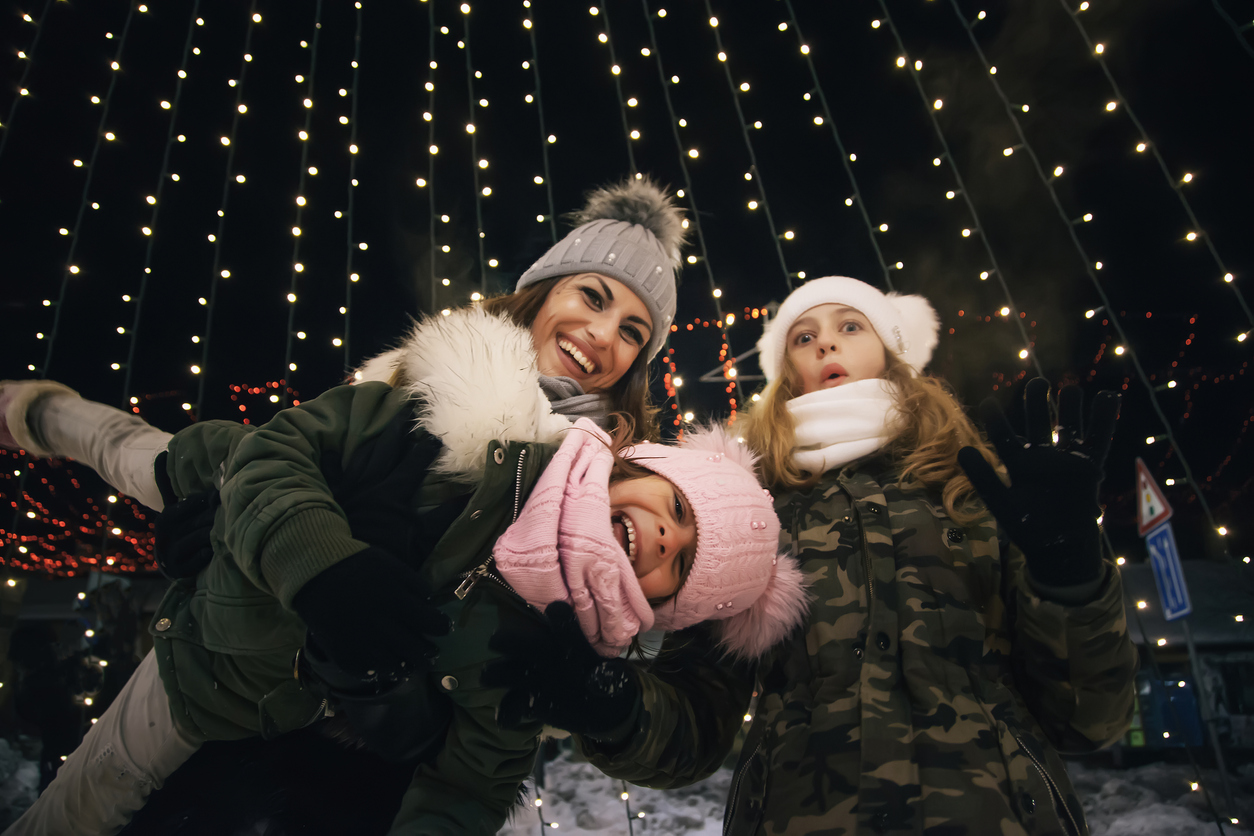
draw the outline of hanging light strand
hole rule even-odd
[[[912,70],[904,42],[890,14],[885,0],[879,0],[885,21],[896,42],[899,55],[907,57],[905,66],[913,81],[943,152],[943,157],[948,163],[960,194],[968,209],[978,237],[982,243],[991,269],[1001,288],[1005,304],[1011,311],[1021,310],[1016,304],[994,253],[967,187],[936,116],[936,110],[923,87],[918,69]],[[1015,316],[1014,320],[1022,340],[1024,348],[1038,376],[1046,376],[1022,317]]]
[[[1169,186],[1177,196],[1189,219],[1192,228],[1205,243],[1217,267],[1219,276],[1228,276],[1229,272],[1219,254],[1212,238],[1204,232],[1188,199],[1180,179],[1171,173],[1156,144],[1151,141],[1146,130],[1117,83],[1105,60],[1104,51],[1098,51],[1095,44],[1090,37],[1079,16],[1065,0],[1060,0],[1063,9],[1069,14],[1087,45],[1089,52],[1095,59],[1105,75],[1120,107],[1132,122],[1142,137],[1142,142],[1157,162]],[[1238,282],[1228,281],[1250,325],[1254,327],[1254,316]],[[1249,50],[1249,46],[1242,38],[1242,42]]]
[[[39,42],[49,10],[53,4],[54,0],[47,0],[36,25],[36,30],[30,46],[26,52],[25,66],[17,86],[19,93],[14,99],[11,105],[8,117],[0,128],[0,159],[3,159],[3,153],[11,131],[19,102],[26,98],[21,92],[27,89],[27,80],[33,64],[35,52]]]
[[[653,14],[650,10],[648,0],[640,0],[649,34],[651,52],[655,59],[664,101],[666,106],[685,187],[684,193],[691,209],[690,224],[695,228],[697,245],[701,254],[699,259],[704,266],[708,284],[723,333],[724,341],[729,347],[729,353],[735,356],[730,347],[731,343],[726,333],[726,317],[721,305],[721,296],[714,295],[717,288],[697,206],[692,180],[681,138],[678,131],[678,122],[669,90],[669,80],[666,75],[653,21]],[[744,404],[744,391],[738,375],[735,379],[737,404]],[[679,405],[677,393],[672,385],[669,393]],[[674,374],[674,368],[669,368],[670,374]],[[682,415],[682,408],[675,410]],[[668,367],[674,367],[668,360]],[[676,326],[672,326],[672,334]]]
[[[122,394],[122,409],[129,409],[139,330],[151,270],[157,225],[163,201],[164,188],[169,176],[169,164],[172,150],[175,144],[175,129],[193,38],[197,23],[200,0],[194,0],[180,65],[183,75],[179,75],[175,85],[175,92],[171,103],[166,143],[151,207],[144,263],[139,292],[136,297],[131,325],[126,334],[129,342]]]
[[[480,281],[479,293],[486,297],[488,293],[486,275],[485,236],[482,201],[485,193],[481,186],[478,150],[478,137],[476,113],[477,102],[474,90],[475,73],[472,60],[470,30],[470,5],[463,5],[463,40],[466,59],[467,85],[469,98],[468,123],[467,128],[470,138],[472,170],[475,202],[478,262]]]
[[[793,275],[789,272],[783,251],[766,195],[765,187],[741,104],[738,92],[730,70],[730,61],[720,59],[730,91],[750,160],[750,169],[757,187],[768,226],[789,292],[794,289]],[[720,58],[726,54],[717,25],[710,25]],[[712,21],[716,21],[709,0],[704,0],[707,17]]]
[[[351,338],[352,294],[354,272],[353,257],[357,248],[354,244],[354,217],[357,154],[349,153],[349,181],[347,187],[346,230],[346,252],[345,312],[343,316],[343,326],[344,372],[352,371],[350,336]],[[362,28],[363,24],[363,3],[357,2],[356,7],[356,29],[354,37],[354,55],[352,63],[352,78],[350,96],[350,148],[357,148],[357,117]]]
[[[436,214],[435,192],[434,187],[435,155],[435,77],[438,64],[436,58],[436,29],[434,19],[434,0],[427,1],[429,42],[428,59],[428,79],[426,83],[428,94],[427,113],[431,116],[428,120],[428,170],[424,188],[428,195],[431,302],[430,313],[434,315],[440,308],[438,303],[439,297],[437,273]]]
[[[1098,278],[1094,263],[1079,238],[1075,225],[1062,205],[1052,180],[1042,167],[1039,158],[1024,132],[1014,106],[1001,87],[997,75],[989,72],[990,62],[980,46],[970,23],[963,15],[956,0],[950,0],[954,12],[967,34],[976,55],[985,68],[987,77],[1002,101],[1006,112],[1019,137],[1020,145],[1031,161],[1034,169],[1045,187],[1084,265],[1086,273],[1099,296],[1106,311],[1113,312],[1119,309],[1111,303],[1104,287]],[[1187,481],[1194,492],[1212,530],[1217,527],[1208,502],[1194,478],[1183,449],[1176,439],[1170,423],[1162,409],[1154,387],[1140,362],[1137,351],[1128,352],[1137,376],[1144,387],[1167,440],[1176,451]],[[1107,318],[1125,347],[1132,345],[1117,316]]]
[[[532,57],[530,62],[533,73],[535,93],[534,98],[538,116],[542,155],[544,184],[546,189],[548,208],[547,217],[549,224],[552,242],[556,243],[558,236],[548,149],[547,133],[544,118],[543,98],[541,94],[541,82],[534,15],[531,17],[532,25],[527,28],[531,45]]]
[[[233,174],[234,159],[245,80],[251,52],[251,39],[258,17],[256,10],[258,0],[251,0],[239,72],[235,81],[236,94],[230,130],[226,138],[227,158],[224,172],[217,228],[213,238],[213,254],[209,293],[206,302],[205,325],[201,342],[201,360],[199,366],[195,418],[199,419],[203,412],[209,366],[208,362],[214,323],[218,288],[222,275],[222,247]]]
[[[106,127],[113,95],[120,72],[114,70],[110,75],[110,82],[102,105],[100,118],[84,181],[61,282],[58,297],[53,316],[53,324],[47,336],[47,347],[42,367],[36,370],[39,378],[44,380],[49,375],[61,317],[65,304],[70,278],[78,269],[75,265],[75,256],[85,213],[89,205],[88,199],[96,168],[96,161],[106,134]],[[126,43],[135,10],[135,4],[129,4],[123,29],[113,63],[120,63]]]
[[[895,290],[889,267],[880,248],[874,225],[869,216],[847,150],[842,141],[810,53],[807,51],[802,54],[809,71],[823,111],[825,122],[830,128],[847,176],[853,190],[853,197],[867,230],[870,243],[879,262],[886,286],[891,291]],[[790,27],[796,32],[799,45],[804,46],[805,42],[792,5],[791,0],[784,0],[788,11]]]
[[[1222,5],[1220,0],[1212,0],[1212,4],[1216,11],[1232,30],[1238,42],[1250,57],[1254,59],[1254,48],[1246,39],[1243,33],[1243,29],[1249,29],[1249,24],[1243,27],[1236,22],[1228,13]]]
[[[299,279],[302,271],[298,268],[301,239],[301,234],[294,234],[290,286],[288,295],[287,318],[285,337],[285,355],[281,377],[286,376],[287,384],[280,394],[283,409],[287,407],[289,394],[293,392],[294,374],[295,370],[292,358],[295,333],[295,316],[297,304]],[[305,99],[313,102],[315,93],[315,77],[320,36],[322,0],[316,0],[313,33],[309,43],[310,57]],[[308,150],[312,139],[301,142],[301,156],[298,195],[305,195],[308,172]],[[308,136],[312,124],[313,107],[306,105],[304,130]],[[304,206],[297,203],[295,229],[300,230]]]
[[[608,3],[603,3],[600,7],[600,17],[604,18],[605,27],[606,43],[609,49],[611,66],[614,68],[612,73],[623,126],[629,163],[629,172],[634,176],[638,171],[632,146],[631,130],[628,119],[627,108],[622,91],[620,66],[617,61],[613,44],[613,38],[609,14]]]

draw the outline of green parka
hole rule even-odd
[[[215,558],[198,576],[173,583],[150,624],[158,664],[177,726],[191,737],[202,741],[282,734],[322,718],[327,703],[321,689],[294,676],[294,659],[307,629],[289,605],[304,583],[327,567],[365,548],[336,504],[321,467],[330,460],[345,467],[399,421],[413,427],[415,404],[410,393],[379,382],[334,388],[318,398],[282,412],[266,425],[254,429],[226,422],[203,422],[178,433],[169,444],[165,470],[179,498],[210,489],[220,489],[222,502],[210,534]],[[480,686],[480,671],[494,655],[487,642],[494,632],[539,615],[493,574],[475,573],[470,584],[465,577],[488,561],[496,539],[512,521],[555,448],[550,442],[487,443],[483,473],[473,482],[431,474],[411,499],[416,512],[450,501],[468,501],[420,569],[420,577],[455,627],[447,637],[436,639],[440,653],[427,677],[429,688],[451,699],[454,715],[440,754],[417,770],[394,823],[393,834],[491,834],[499,830],[533,766],[540,726],[505,732],[494,722],[501,691]]]
[[[792,550],[810,581],[814,601],[806,625],[764,658],[755,678],[709,651],[701,628],[673,636],[652,669],[641,673],[642,699],[613,742],[579,741],[593,763],[612,776],[659,789],[685,785],[713,772],[727,755],[756,685],[760,694],[728,800],[724,832],[741,835],[959,834],[1013,836],[1087,833],[1083,813],[1057,751],[1090,752],[1122,736],[1131,718],[1137,657],[1127,633],[1118,572],[1106,565],[1100,587],[1075,606],[1043,600],[1029,585],[1023,556],[989,515],[965,527],[949,519],[937,495],[903,489],[888,461],[873,457],[827,473],[813,489],[777,496],[783,548]]]

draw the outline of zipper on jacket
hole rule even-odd
[[[1015,731],[1009,730],[1012,736],[1027,755],[1047,785],[1051,793],[1051,801],[1057,799],[1056,806],[1061,806],[1071,826],[1072,833],[1081,834],[1082,832],[1074,818],[1059,787],[1031,750],[1025,744]]]
[[[490,573],[490,568],[495,559],[493,554],[483,563],[471,570],[459,576],[463,579],[453,594],[460,600],[464,600],[481,578],[487,577],[495,581],[505,589],[514,592],[505,582]],[[511,524],[516,521],[520,511],[522,476],[525,458],[528,448],[524,447],[520,452],[516,472],[515,497]]]
[[[859,533],[860,548],[864,559],[864,571],[866,574],[866,580],[868,592],[868,610],[874,599],[874,591],[873,568],[871,557],[867,548],[865,528],[862,523],[861,516],[851,501],[851,511],[854,515],[858,525]]]
[[[742,778],[749,765],[758,754],[765,736],[764,734],[759,740],[753,751],[738,770],[734,780],[725,818],[723,832],[725,836],[729,833]]]

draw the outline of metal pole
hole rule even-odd
[[[1202,677],[1197,654],[1187,616],[1180,620],[1186,642],[1197,692],[1199,696],[1202,719],[1207,728],[1209,737],[1215,756],[1218,769],[1220,773],[1228,814],[1231,815],[1235,808],[1229,779],[1211,708],[1209,691]]]

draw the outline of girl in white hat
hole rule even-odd
[[[618,728],[579,737],[592,762],[611,775],[654,787],[682,786],[712,773],[726,757],[756,690],[757,703],[728,801],[724,831],[730,834],[923,833],[1084,834],[1085,817],[1057,752],[1095,750],[1121,738],[1132,716],[1137,655],[1127,634],[1119,574],[1100,554],[1097,491],[1118,408],[1117,395],[1099,393],[1087,435],[1082,432],[1078,389],[1060,392],[1057,443],[1044,380],[1030,381],[1026,390],[1027,438],[1017,437],[994,402],[983,406],[994,453],[941,380],[921,375],[937,344],[938,316],[924,297],[886,294],[854,278],[832,277],[811,281],[786,298],[758,344],[768,385],[743,432],[773,493],[782,526],[781,545],[796,556],[816,598],[803,625],[751,671],[711,653],[699,627],[671,640],[655,664],[635,670],[642,698],[621,713]]]

